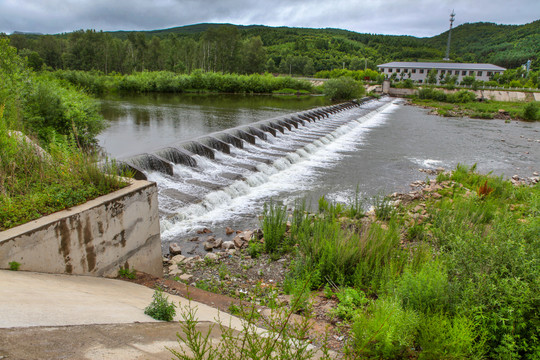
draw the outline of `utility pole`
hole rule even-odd
[[[451,59],[449,57],[451,38],[451,32],[453,25],[453,23],[455,19],[455,14],[453,9],[452,12],[450,15],[450,27],[448,37],[447,47],[446,51],[446,55],[444,59],[442,59],[447,61]]]

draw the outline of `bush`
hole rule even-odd
[[[324,83],[324,94],[333,100],[349,100],[357,98],[363,95],[364,89],[359,82],[350,77],[343,77],[341,78],[331,79]]]
[[[352,335],[353,339],[352,343],[353,351],[357,356],[364,356],[368,358],[382,358],[386,359],[407,358],[408,353],[413,351],[412,349],[415,345],[420,320],[420,316],[414,310],[404,310],[400,305],[398,301],[391,299],[379,299],[371,303],[365,310],[359,313],[352,327]]]
[[[360,290],[355,290],[357,289],[346,287],[348,288],[342,288],[336,295],[339,301],[338,306],[332,310],[332,314],[342,319],[347,320],[352,319],[357,310],[368,304],[369,300],[366,298],[365,293]]]
[[[527,120],[533,121],[539,119],[539,113],[540,107],[536,101],[532,101],[527,104],[524,108],[522,117]]]
[[[168,297],[164,295],[162,290],[158,288],[155,290],[152,301],[148,307],[146,307],[144,313],[148,315],[157,320],[168,321],[172,321],[176,313],[176,307],[173,303],[168,301]]]

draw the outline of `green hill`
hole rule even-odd
[[[13,45],[37,67],[44,63],[53,69],[98,70],[106,73],[113,71],[124,73],[143,70],[166,70],[180,72],[202,69],[206,71],[217,71],[247,73],[263,71],[311,75],[318,71],[345,67],[354,70],[368,68],[375,69],[377,64],[392,61],[441,61],[445,54],[448,32],[429,38],[358,33],[346,30],[328,28],[324,29],[281,27],[270,27],[262,25],[245,26],[226,24],[203,23],[166,29],[133,32],[127,31],[101,32],[90,30],[53,35],[24,34],[18,33],[9,36]],[[516,68],[531,58],[534,70],[540,68],[540,20],[524,25],[499,25],[491,23],[474,23],[461,25],[452,30],[451,59],[457,62],[474,62],[491,63],[510,68]]]

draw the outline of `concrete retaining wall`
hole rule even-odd
[[[117,276],[120,267],[127,267],[162,277],[162,258],[158,212],[157,189],[156,184],[145,181],[134,181],[128,187],[72,208],[61,211],[0,233],[0,269],[9,269],[9,262],[15,261],[21,264],[20,270],[50,273],[61,273],[111,277]]]
[[[540,101],[540,93],[528,93],[516,91],[494,90],[478,90],[474,91],[470,89],[464,89],[475,93],[477,99],[485,98],[484,99],[499,101],[508,101],[512,102],[527,101],[531,101],[533,100]],[[419,91],[415,89],[387,88],[387,92],[384,91],[385,89],[383,88],[383,93],[387,93],[391,96],[395,96],[399,97],[412,95],[417,93]],[[447,93],[454,93],[463,89],[459,89],[449,90],[441,88],[437,88],[437,90],[441,90]]]

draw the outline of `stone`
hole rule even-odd
[[[199,241],[199,237],[193,237],[189,239],[190,242],[194,242]]]
[[[193,276],[194,275],[187,274],[183,274],[179,276],[180,280],[185,281],[189,281]]]
[[[182,252],[180,247],[177,243],[173,243],[169,245],[169,252],[172,256],[181,254]]]
[[[209,229],[207,228],[203,228],[205,229],[199,230],[198,229],[197,234],[209,234],[213,232]]]
[[[177,255],[170,259],[170,263],[175,264],[176,264],[180,263],[184,261],[186,257],[182,255]]]
[[[533,172],[533,176],[536,176],[534,177],[539,176],[540,176],[539,172],[535,172],[537,171]]]
[[[251,238],[254,232],[249,230],[247,230],[239,234],[240,238],[245,241],[249,241]]]
[[[215,238],[214,244],[215,244],[214,248],[219,248],[221,247],[223,243],[223,239],[221,238],[217,238],[216,240]]]
[[[230,235],[234,233],[234,230],[232,228],[228,227],[226,227],[225,231],[226,235]]]
[[[226,251],[228,252],[227,253],[230,255],[235,255],[236,253],[236,249],[230,249]]]
[[[235,247],[240,248],[242,248],[246,242],[240,236],[236,236],[233,240]]]
[[[226,241],[221,244],[221,247],[226,250],[234,249],[235,247],[235,243],[232,241]]]
[[[206,240],[208,242],[213,242],[215,241],[215,237],[213,236],[208,236]]]
[[[183,271],[182,270],[177,268],[178,269],[174,269],[171,271],[169,273],[170,276],[177,276],[183,274]]]
[[[175,270],[179,268],[178,267],[175,263],[174,265],[170,265],[168,268],[168,269],[169,274],[170,272]]]
[[[211,251],[214,247],[214,242],[211,242],[207,241],[203,244],[204,250],[209,251]]]
[[[205,255],[205,259],[208,259],[216,261],[219,260],[219,255],[215,253],[208,253]]]

